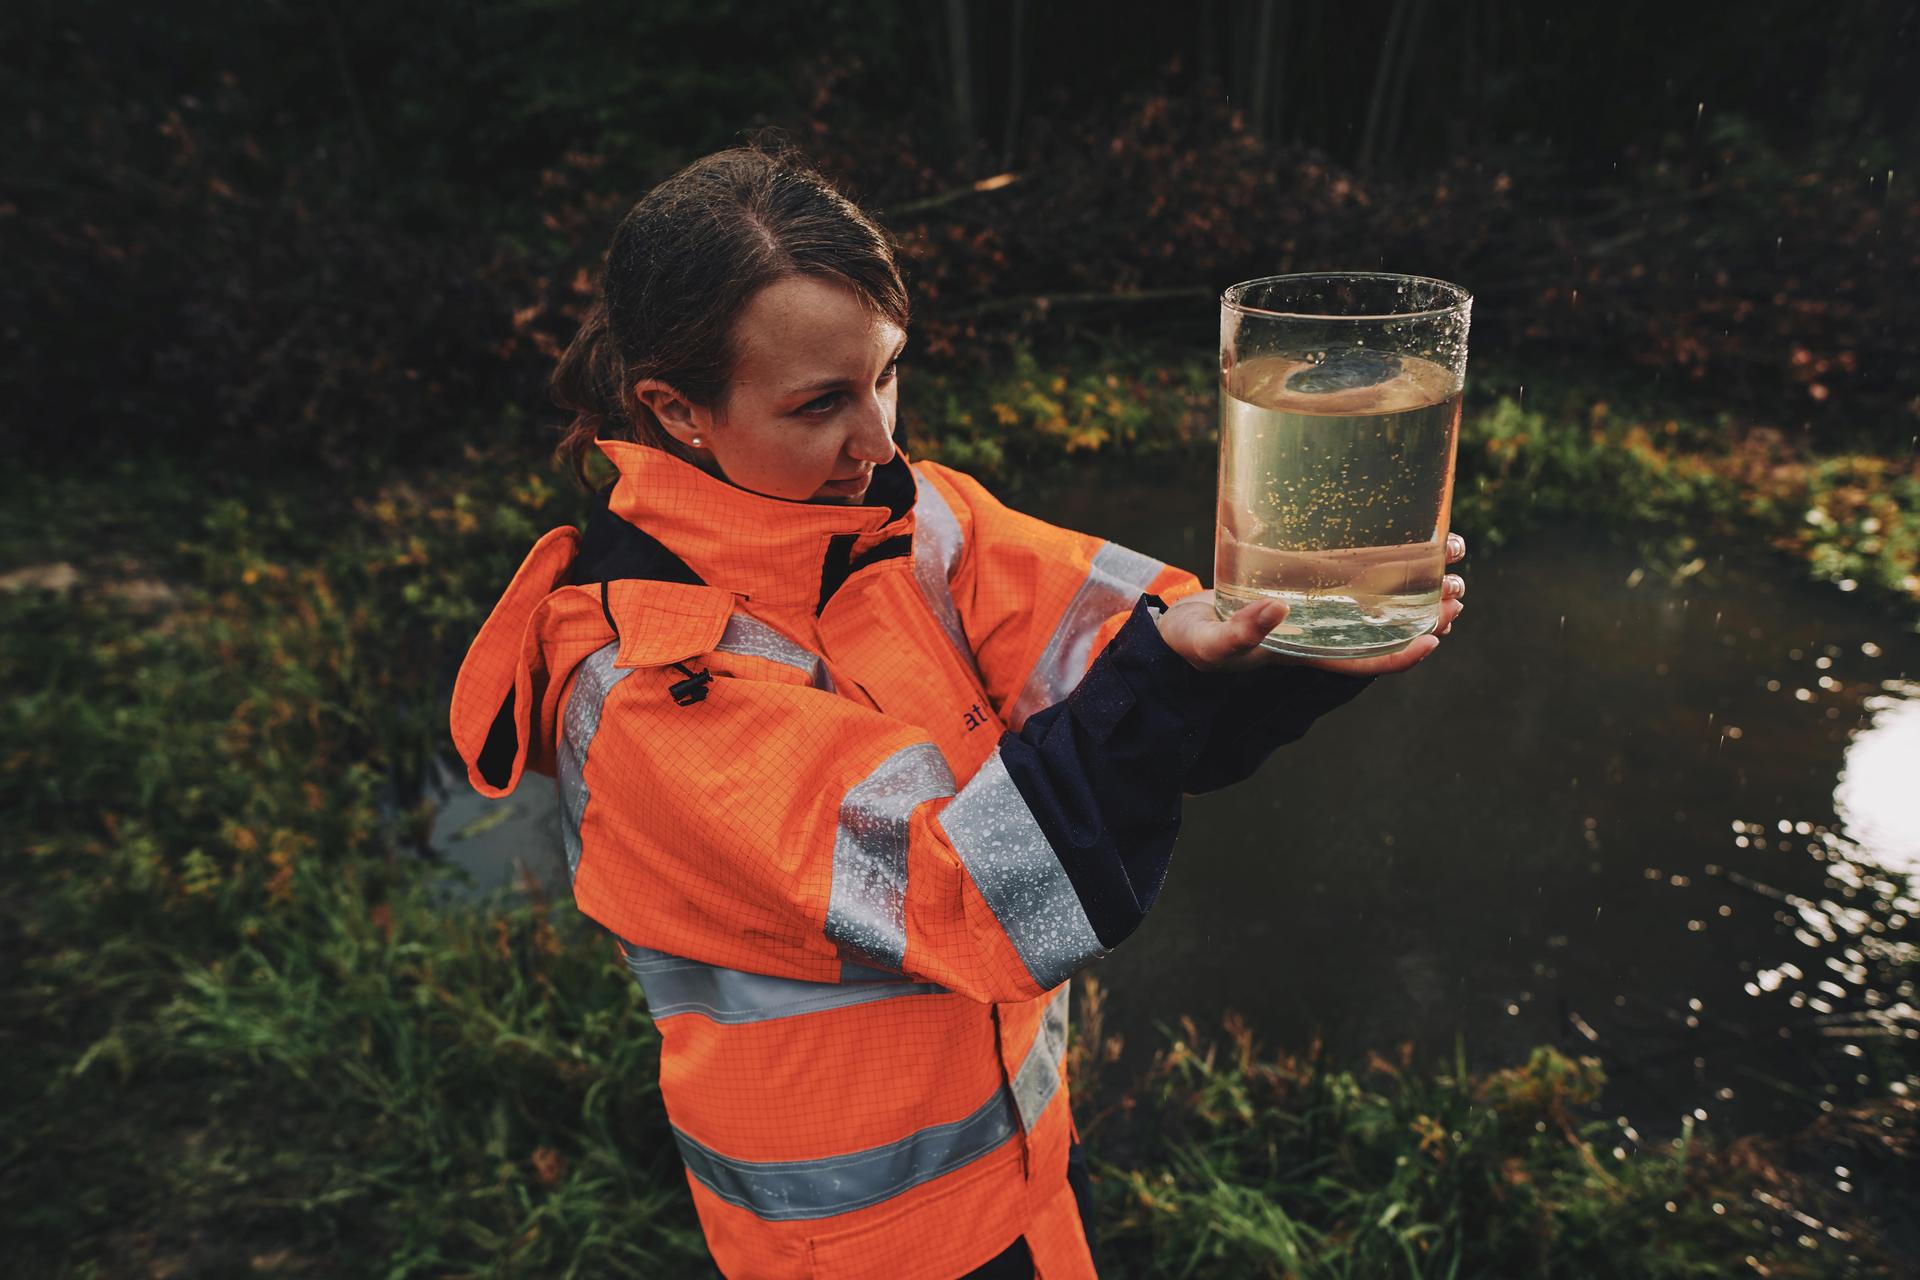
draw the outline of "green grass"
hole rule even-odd
[[[1764,543],[1797,560],[1817,579],[1882,599],[1911,625],[1920,625],[1920,461],[1862,454],[1810,455],[1774,431],[1645,416],[1569,389],[1547,396],[1535,395],[1529,409],[1514,395],[1498,391],[1471,408],[1463,424],[1455,525],[1484,529],[1495,545],[1515,531],[1544,521],[1578,519],[1616,523],[1642,531],[1670,572],[1687,566],[1706,537]]]
[[[357,500],[297,488],[207,493],[180,467],[7,481],[4,563],[70,559],[81,578],[70,592],[0,591],[0,731],[1,897],[0,1184],[16,1275],[696,1275],[705,1257],[657,1095],[655,1032],[610,944],[566,904],[516,898],[450,907],[439,869],[417,856],[432,812],[419,800],[423,764],[441,744],[452,669],[492,597],[537,533],[573,515],[573,500],[542,463],[476,451]],[[1838,1251],[1804,1249],[1791,1220],[1753,1197],[1769,1186],[1803,1209],[1819,1196],[1776,1165],[1693,1139],[1616,1156],[1587,1111],[1599,1069],[1543,1050],[1513,1070],[1473,1079],[1456,1064],[1338,1063],[1258,1051],[1238,1027],[1210,1046],[1191,1028],[1173,1035],[1144,1079],[1117,1079],[1101,1050],[1097,1002],[1081,1001],[1081,1120],[1097,1158],[1108,1274],[1123,1276],[1733,1275],[1841,1274]],[[1886,546],[1912,535],[1912,477],[1861,460],[1805,462],[1805,483],[1847,538],[1799,517],[1799,496],[1752,486],[1673,435],[1497,401],[1468,418],[1461,506],[1489,529],[1626,512],[1679,538],[1700,519],[1803,538],[1817,572],[1847,572],[1899,603],[1858,511],[1882,511]],[[1106,364],[1052,373],[1030,361],[931,403],[950,427],[923,450],[986,469],[1206,452],[1210,386],[1196,375]],[[1878,1266],[1869,1226],[1855,1226],[1861,1274]],[[1911,1112],[1887,1111],[1895,1133],[1912,1133]]]
[[[1805,1227],[1755,1195],[1825,1213],[1845,1207],[1756,1144],[1708,1144],[1688,1126],[1673,1141],[1640,1148],[1592,1111],[1606,1080],[1598,1062],[1538,1047],[1523,1065],[1475,1077],[1466,1070],[1463,1047],[1449,1064],[1417,1066],[1406,1048],[1391,1060],[1376,1053],[1362,1066],[1329,1063],[1314,1044],[1301,1054],[1262,1052],[1237,1018],[1211,1039],[1185,1021],[1142,1078],[1122,1088],[1101,1079],[1100,994],[1096,985],[1082,1005],[1080,1124],[1096,1157],[1104,1252],[1118,1274],[1159,1277],[1409,1277],[1556,1276],[1641,1278],[1875,1274],[1890,1263],[1877,1244],[1854,1227],[1847,1239],[1801,1240]]]

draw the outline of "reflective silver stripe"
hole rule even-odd
[[[897,997],[944,993],[946,989],[935,984],[906,982],[889,974],[878,979],[840,983],[789,979],[715,966],[622,942],[621,946],[628,966],[643,987],[651,1015],[657,1021],[683,1014],[696,1014],[723,1024],[761,1022],[857,1005]]]
[[[1061,1080],[1061,1064],[1066,1052],[1069,1004],[1069,987],[1064,983],[1055,993],[1043,1015],[1036,1037],[1012,1083],[1014,1101],[1024,1129],[1031,1131],[1057,1091]]]
[[[690,1174],[717,1197],[771,1222],[821,1218],[868,1207],[961,1167],[997,1149],[1018,1132],[1014,1109],[1004,1085],[977,1111],[960,1121],[924,1128],[897,1142],[842,1155],[797,1161],[746,1161],[723,1156],[674,1128],[674,1135]]]
[[[613,688],[632,671],[615,667],[618,645],[611,642],[581,661],[562,719],[562,729],[556,744],[556,780],[560,797],[562,837],[570,878],[577,875],[582,849],[582,827],[590,793],[584,775],[589,749],[600,724],[603,707]]]
[[[747,614],[735,612],[730,617],[715,651],[757,657],[792,667],[806,674],[815,687],[834,693],[834,684],[822,659],[764,622]]]
[[[943,812],[940,819],[963,864],[1038,986],[1044,990],[1057,986],[1088,963],[1106,954],[1061,864],[1017,788],[997,749]]]
[[[691,1175],[720,1198],[769,1222],[821,1218],[869,1207],[988,1155],[1022,1130],[1031,1131],[1061,1087],[1060,1065],[1066,1049],[1069,990],[1063,984],[1051,998],[1033,1043],[1009,1087],[1003,1084],[983,1106],[961,1121],[924,1128],[896,1142],[841,1155],[796,1161],[747,1161],[724,1156],[674,1128],[674,1136]]]
[[[1109,616],[1129,608],[1166,566],[1161,562],[1108,541],[1097,551],[1085,581],[1065,611],[1022,691],[1009,709],[1009,725],[1017,731],[1029,715],[1064,698],[1076,686],[1085,670],[1095,631]]]
[[[951,590],[951,578],[957,567],[963,548],[962,531],[949,505],[933,483],[915,471],[914,476],[917,491],[913,545],[913,569],[916,580],[932,611],[953,645],[971,668],[975,662]]]
[[[885,760],[847,793],[840,807],[825,933],[851,959],[898,972],[903,967],[906,945],[904,912],[910,816],[925,801],[954,794],[955,780],[942,754],[932,743],[922,743],[904,748]]]

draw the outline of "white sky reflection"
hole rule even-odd
[[[1857,845],[1862,859],[1892,871],[1920,874],[1920,684],[1889,681],[1883,687],[1887,692],[1866,699],[1864,706],[1873,714],[1869,726],[1857,732],[1848,747],[1834,796],[1835,810],[1844,824],[1847,836]]]

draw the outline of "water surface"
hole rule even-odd
[[[1728,549],[1677,582],[1652,574],[1630,542],[1572,528],[1527,535],[1465,563],[1468,613],[1437,654],[1412,672],[1382,679],[1236,788],[1191,800],[1165,892],[1139,933],[1100,966],[1113,1024],[1136,1043],[1151,1044],[1153,1023],[1241,1010],[1266,1042],[1299,1046],[1317,1031],[1352,1054],[1409,1040],[1431,1057],[1449,1056],[1458,1033],[1474,1063],[1508,1065],[1540,1042],[1600,1055],[1614,1080],[1609,1100],[1643,1127],[1667,1131],[1685,1114],[1740,1130],[1786,1127],[1884,1082],[1872,1058],[1894,1036],[1915,1037],[1914,991],[1891,974],[1891,948],[1920,939],[1901,885],[1878,871],[1920,867],[1920,643],[1874,606],[1803,578],[1790,561]],[[1213,536],[1206,495],[1173,503],[1112,491],[1047,503],[1049,518],[1115,538],[1206,575]]]

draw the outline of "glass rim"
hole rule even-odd
[[[1464,287],[1433,277],[1386,272],[1337,271],[1288,273],[1242,281],[1229,286],[1221,294],[1221,305],[1240,314],[1268,318],[1326,321],[1399,321],[1442,317],[1470,309],[1473,297]],[[1276,310],[1248,305],[1237,300],[1242,293],[1257,286],[1287,281],[1326,280],[1354,280],[1358,279],[1408,281],[1430,284],[1455,297],[1456,301],[1444,306],[1414,311],[1356,315]]]

